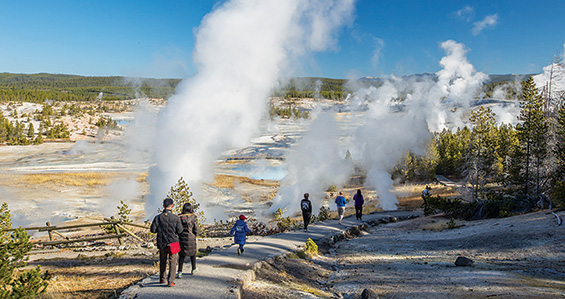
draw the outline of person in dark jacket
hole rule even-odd
[[[237,251],[238,255],[243,254],[244,250],[244,246],[246,242],[246,237],[247,233],[251,233],[251,231],[248,227],[245,221],[247,219],[244,215],[240,215],[239,218],[235,223],[230,232],[231,233],[229,234],[234,236],[234,242],[235,244],[239,244],[238,250]]]
[[[362,213],[364,201],[364,199],[360,189],[358,189],[356,194],[354,195],[353,199],[356,212],[356,219],[358,220],[362,220]]]
[[[304,224],[304,229],[306,232],[311,218],[312,212],[312,205],[310,200],[309,199],[309,195],[310,194],[306,193],[304,195],[304,199],[301,200],[301,207]]]
[[[183,265],[186,257],[190,257],[191,264],[192,268],[191,273],[192,275],[197,272],[196,261],[197,245],[196,241],[196,237],[198,234],[198,221],[197,216],[194,212],[192,205],[189,203],[185,203],[183,206],[182,214],[179,215],[183,228],[183,230],[180,236],[180,242],[181,250],[179,253],[178,267],[177,278],[181,278],[182,276]]]
[[[169,265],[169,270],[167,282],[170,287],[174,286],[175,270],[177,266],[178,257],[178,253],[172,254],[169,253],[169,244],[176,242],[179,242],[179,235],[183,232],[183,227],[178,216],[172,213],[172,209],[175,204],[171,198],[166,198],[163,202],[164,211],[155,217],[151,225],[150,230],[153,233],[157,233],[157,246],[159,250],[160,264],[160,282],[165,284],[165,273],[167,269],[167,260]]]

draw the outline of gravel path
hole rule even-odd
[[[216,250],[209,255],[198,260],[198,266],[199,270],[196,275],[188,275],[174,281],[177,286],[170,288],[158,282],[158,275],[153,275],[123,292],[120,298],[134,298],[138,299],[149,298],[153,299],[162,298],[237,298],[242,296],[241,288],[253,282],[255,277],[255,271],[261,267],[263,261],[275,261],[278,257],[293,253],[303,246],[308,238],[320,243],[331,243],[342,236],[345,231],[364,224],[349,217],[343,220],[343,225],[339,224],[337,220],[329,220],[309,226],[309,231],[296,231],[279,234],[267,237],[252,237],[247,243],[244,255],[238,256],[236,252],[237,246],[226,245],[222,250]],[[377,222],[383,219],[395,219],[405,217],[410,217],[417,213],[410,211],[394,211],[371,214],[364,216],[364,222]]]
[[[281,298],[314,298],[327,297],[360,298],[363,290],[381,298],[565,298],[565,226],[557,226],[554,216],[544,211],[514,217],[466,222],[456,222],[457,228],[447,229],[448,220],[436,217],[427,217],[372,227],[359,237],[341,241],[330,249],[329,253],[310,260],[288,258],[273,262],[257,273],[258,279],[246,288],[246,298],[260,298],[265,296]],[[460,255],[475,261],[472,266],[456,267],[454,263]],[[558,213],[562,218],[565,212]]]

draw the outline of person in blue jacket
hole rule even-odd
[[[244,246],[246,242],[246,235],[252,231],[248,228],[248,227],[245,221],[247,219],[244,215],[240,215],[238,220],[235,223],[230,232],[231,233],[229,234],[234,236],[234,242],[235,244],[239,244],[239,248],[237,250],[238,255],[243,254],[244,250]]]
[[[337,206],[337,209],[339,217],[339,222],[341,225],[345,210],[345,206],[347,202],[344,196],[343,197],[343,192],[339,192],[339,196],[336,197],[335,202]]]

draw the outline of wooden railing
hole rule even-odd
[[[38,227],[28,227],[23,230],[30,231],[47,232],[49,237],[49,241],[41,241],[31,242],[34,244],[47,246],[52,245],[66,244],[80,242],[85,242],[109,239],[118,239],[119,244],[123,245],[123,238],[129,236],[141,242],[146,242],[136,235],[129,229],[124,226],[130,226],[148,229],[150,228],[144,225],[126,222],[110,217],[112,218],[104,218],[104,220],[100,222],[65,226],[52,226],[50,222],[46,222],[46,226]],[[71,239],[60,232],[60,231],[80,228],[93,227],[97,226],[102,229],[106,226],[111,226],[114,233],[102,236],[76,239]],[[55,240],[55,235],[56,235],[65,240]],[[14,231],[17,229],[13,228],[14,229],[2,230],[5,231]]]

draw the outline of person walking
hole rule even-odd
[[[246,242],[246,237],[247,233],[251,233],[251,231],[248,227],[246,222],[244,221],[247,219],[244,215],[240,215],[238,220],[235,223],[230,232],[230,235],[234,236],[234,242],[235,244],[239,244],[239,246],[237,250],[238,255],[243,254],[244,250],[244,246]]]
[[[364,201],[364,199],[360,189],[359,188],[353,198],[356,214],[356,219],[358,220],[362,220],[362,213]]]
[[[422,192],[422,196],[424,199],[431,196],[431,187],[427,186],[426,186],[424,190]]]
[[[157,246],[159,250],[160,283],[165,283],[165,273],[167,269],[167,264],[168,262],[169,272],[167,278],[167,283],[169,287],[175,286],[174,282],[175,274],[175,269],[177,268],[178,256],[178,251],[174,248],[178,248],[179,236],[182,233],[183,229],[180,218],[171,212],[175,202],[170,198],[165,198],[163,202],[163,212],[155,217],[150,227],[150,231],[157,234]]]
[[[312,205],[310,200],[309,199],[309,195],[310,194],[306,193],[304,195],[304,199],[301,200],[301,207],[304,224],[304,229],[306,232],[311,218],[312,212]]]
[[[184,203],[182,212],[179,216],[183,227],[183,230],[180,236],[180,243],[181,251],[179,252],[177,278],[181,278],[183,273],[183,268],[184,262],[186,257],[190,257],[191,264],[192,268],[190,274],[193,275],[197,272],[196,261],[197,245],[196,241],[196,237],[198,234],[198,220],[197,216],[194,212],[192,205],[189,203]]]
[[[344,196],[342,191],[340,191],[338,196],[336,197],[335,202],[337,206],[337,209],[339,217],[339,223],[342,224],[342,220],[344,216],[345,208],[345,206],[347,202]]]

